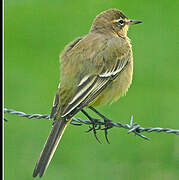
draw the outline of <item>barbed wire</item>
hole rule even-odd
[[[147,133],[156,132],[172,133],[178,135],[179,135],[179,130],[167,128],[162,128],[158,127],[152,128],[144,128],[142,127],[138,124],[133,122],[133,116],[131,116],[130,123],[131,124],[123,124],[119,122],[116,123],[112,121],[108,123],[110,124],[111,128],[115,127],[127,129],[129,130],[128,133],[128,134],[133,133],[138,136],[147,140],[151,140],[149,138],[141,134],[143,132],[149,132]],[[4,113],[14,114],[19,116],[21,117],[25,117],[29,119],[35,118],[38,119],[49,119],[50,116],[46,114],[45,115],[39,114],[27,114],[23,112],[18,111],[10,109],[4,108]],[[82,126],[83,124],[90,125],[93,123],[89,120],[83,120],[79,118],[73,118],[71,122],[69,122],[73,125],[80,126]],[[104,123],[104,122],[99,119],[96,119],[95,125],[99,125],[100,127],[105,124]],[[5,122],[6,121],[8,120],[4,118]],[[100,128],[99,128],[99,129],[103,130]]]

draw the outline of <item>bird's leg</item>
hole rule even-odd
[[[94,108],[91,106],[89,106],[89,108],[104,120],[104,126],[105,126],[103,130],[105,131],[105,135],[106,141],[110,144],[109,140],[108,139],[108,129],[112,128],[112,123],[111,125],[112,120],[109,119],[99,112]]]
[[[92,118],[86,111],[82,109],[81,111],[92,123],[92,127],[90,127],[90,129],[86,132],[89,132],[93,130],[94,135],[98,142],[101,144],[101,142],[98,138],[97,135],[96,130],[100,129],[100,125],[99,124],[99,128],[96,129],[96,125],[97,127],[96,123],[96,119]]]

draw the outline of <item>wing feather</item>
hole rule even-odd
[[[80,85],[77,89],[74,95],[71,100],[68,104],[66,108],[64,110],[61,116],[61,117],[65,117],[66,116],[70,113],[76,108],[77,108],[78,105],[83,102],[88,95],[89,95],[93,88],[96,80],[96,76],[89,76],[88,81],[89,82],[84,82],[86,83]]]
[[[109,71],[109,69],[100,74],[88,76],[89,77],[84,77],[79,83],[77,89],[74,94],[70,101],[64,110],[61,116],[63,117],[68,116],[72,117],[75,114],[85,106],[87,105],[95,99],[111,82],[115,79],[128,63],[128,58],[123,58],[125,59],[117,60],[115,65]]]

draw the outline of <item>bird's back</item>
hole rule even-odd
[[[96,33],[90,33],[82,38],[78,38],[67,46],[61,54],[60,58],[61,62],[61,80],[60,78],[61,86],[61,102],[64,102],[64,107],[66,103],[67,104],[70,99],[67,100],[67,96],[72,97],[80,81],[87,75],[99,74],[104,71],[113,67],[117,60],[121,58],[128,58],[131,54],[131,49],[130,42],[126,39],[114,36],[106,36]],[[105,103],[101,102],[100,105]],[[120,89],[120,83],[118,87]],[[108,98],[108,101],[112,99]]]

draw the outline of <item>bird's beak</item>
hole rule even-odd
[[[128,23],[128,25],[132,25],[142,23],[142,21],[136,20],[129,20]]]

